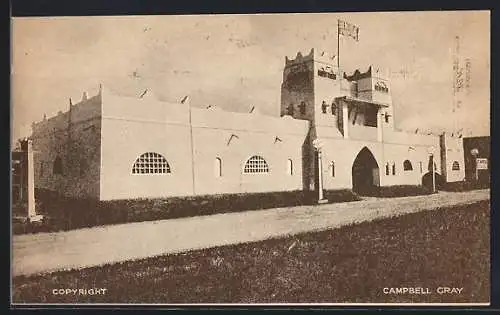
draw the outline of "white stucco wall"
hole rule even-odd
[[[288,116],[279,118],[262,115],[258,113],[233,113],[220,110],[209,110],[193,108],[192,114],[195,161],[196,194],[205,194],[222,193],[278,191],[302,189],[302,148],[308,129],[308,121],[295,120]],[[267,162],[269,167],[269,173],[257,174],[244,174],[243,170],[245,162],[254,155],[262,156]],[[216,157],[222,160],[222,177],[214,176],[214,166]],[[288,174],[288,159],[292,159],[293,175]]]
[[[100,194],[102,200],[115,199],[155,197],[162,197],[192,194],[192,170],[189,163],[189,158],[191,154],[189,142],[190,137],[188,124],[189,114],[187,108],[173,104],[163,103],[150,98],[143,99],[117,96],[107,90],[103,92],[101,165],[100,184]],[[147,152],[154,152],[163,155],[168,162],[171,169],[171,174],[132,174],[133,164],[140,155]]]
[[[103,99],[101,187],[101,200],[113,199],[149,197],[162,197],[227,193],[296,190],[302,189],[302,146],[308,131],[309,121],[297,120],[287,116],[281,117],[264,116],[258,113],[234,113],[217,110],[191,108],[192,130],[189,123],[190,113],[189,104],[176,104],[160,102],[153,99],[141,99],[122,97],[111,94],[104,94]],[[171,168],[171,174],[152,174],[138,175],[131,172],[134,161],[144,152],[154,152],[164,155]],[[270,173],[258,174],[244,174],[243,169],[245,161],[253,155],[259,155],[267,161]],[[220,158],[222,162],[222,176],[217,176],[215,168],[216,158]],[[293,161],[293,175],[287,174],[288,158]],[[191,148],[191,136],[194,141]]]
[[[322,163],[324,186],[325,189],[348,189],[352,188],[352,169],[354,161],[359,153],[364,147],[368,148],[376,160],[379,167],[379,183],[381,186],[404,185],[422,185],[422,177],[427,171],[429,159],[429,148],[435,145],[437,157],[435,161],[438,171],[436,172],[440,174],[441,164],[439,157],[439,137],[433,136],[416,135],[400,132],[395,132],[396,136],[388,137],[384,142],[337,138],[336,136],[330,136],[329,129],[325,128],[317,128],[318,137],[322,139],[324,143],[322,158]],[[404,171],[403,164],[405,160],[409,160],[412,166],[412,170]],[[331,162],[333,161],[335,165],[335,176],[331,177]],[[386,175],[386,163],[389,163],[389,175]],[[392,165],[395,164],[396,174],[392,175]],[[420,161],[422,164],[422,171],[420,168]]]

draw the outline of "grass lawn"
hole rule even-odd
[[[417,213],[349,226],[334,230],[310,233],[253,243],[235,245],[145,259],[116,264],[28,277],[20,276],[13,279],[13,303],[205,303],[283,303],[436,302],[488,302],[490,289],[490,201],[483,201],[474,204]],[[426,295],[388,295],[383,293],[383,287],[427,287],[434,293]],[[105,295],[53,295],[52,290],[62,288],[84,289],[107,288]],[[443,295],[435,293],[437,287],[463,287],[461,294]]]

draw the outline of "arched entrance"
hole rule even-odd
[[[436,163],[435,163],[431,157],[429,157],[428,161],[427,172],[422,177],[422,185],[427,188],[427,189],[432,190],[433,186],[433,177],[432,168],[434,165],[434,174],[435,186],[437,190],[441,189],[442,185],[444,182],[444,178],[438,171]]]
[[[364,147],[358,154],[353,164],[352,169],[352,178],[353,190],[357,193],[367,193],[373,190],[374,187],[379,186],[379,167],[374,156],[368,148]]]

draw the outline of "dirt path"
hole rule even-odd
[[[457,193],[441,192],[435,195],[384,199],[369,199],[355,202],[273,209],[167,220],[135,223],[89,228],[63,232],[26,235],[17,235],[13,237],[13,276],[24,275],[67,269],[86,267],[196,249],[260,240],[304,232],[334,228],[353,223],[426,210],[430,210],[445,206],[470,203],[491,198],[489,189]]]

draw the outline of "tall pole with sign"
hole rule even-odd
[[[34,181],[34,164],[33,159],[32,140],[28,138],[27,143],[27,166],[28,181],[27,185],[28,191],[28,217],[32,218],[32,217],[36,216],[35,207]]]
[[[475,178],[476,182],[479,182],[479,178],[478,174],[479,174],[478,168],[479,170],[478,165],[478,161],[476,158],[476,161],[475,166],[476,164],[475,171]]]
[[[473,148],[470,153],[473,157],[474,165],[474,170],[475,174],[474,177],[476,184],[478,181],[478,161],[477,157],[479,153],[478,149],[477,148]]]

